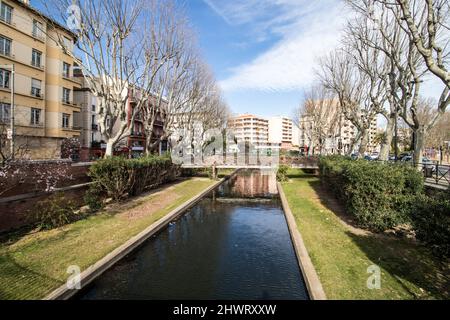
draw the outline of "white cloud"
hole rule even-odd
[[[262,39],[275,35],[280,37],[279,42],[267,51],[261,54],[252,61],[234,68],[230,77],[220,82],[222,88],[226,91],[243,90],[284,91],[301,88],[311,83],[314,77],[313,70],[317,57],[321,56],[336,46],[340,37],[340,30],[347,14],[340,1],[332,0],[320,1],[292,0],[256,0],[219,2],[218,0],[204,0],[230,25],[246,27],[253,31],[253,37]]]

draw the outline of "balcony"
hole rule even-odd
[[[36,123],[30,122],[30,127],[39,128],[44,128],[44,124],[42,122]]]
[[[159,120],[155,120],[154,123],[155,126],[163,127],[164,126],[164,122]]]
[[[132,132],[131,136],[136,137],[142,138],[146,136],[145,135],[143,132]]]
[[[82,129],[83,128],[79,125],[76,125],[72,126],[63,126],[62,129],[64,131],[81,131]]]
[[[64,100],[63,98],[62,102],[65,106],[66,105],[73,107],[77,107],[80,108],[80,106],[76,103],[72,101]]]
[[[37,62],[31,61],[30,65],[35,68],[37,68],[41,70],[44,70],[44,65],[36,63]]]
[[[45,42],[45,35],[38,33],[40,32],[32,31],[32,34],[31,32],[32,37],[42,42]]]
[[[2,50],[4,51],[0,51],[0,56],[5,57],[10,59],[15,60],[15,55],[13,55],[10,51],[6,51]]]
[[[36,98],[43,99],[44,99],[44,94],[39,90],[34,90],[32,89],[30,93],[31,96]]]

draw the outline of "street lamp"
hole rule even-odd
[[[15,141],[15,96],[14,91],[15,68],[14,64],[10,64],[12,65],[0,65],[0,68],[5,69],[10,69],[11,71],[10,81],[11,85],[11,100],[10,117],[10,121],[11,131],[10,138],[11,142],[10,145],[11,159],[14,160],[15,156],[14,157]]]

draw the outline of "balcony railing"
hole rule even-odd
[[[41,41],[45,41],[45,36],[41,34],[38,33],[40,32],[33,31],[32,33],[32,37],[33,37]]]
[[[44,65],[42,65],[42,63],[39,64],[33,61],[31,61],[30,65],[36,68],[38,68],[42,70],[44,69]]]
[[[93,131],[97,131],[99,128],[100,127],[96,124],[92,124],[91,128],[92,128]]]
[[[31,90],[31,91],[30,95],[34,97],[42,99],[44,98],[44,94],[40,91]]]

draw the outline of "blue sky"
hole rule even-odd
[[[303,0],[187,0],[186,9],[194,28],[198,33],[199,42],[204,56],[215,72],[227,102],[234,113],[248,112],[264,116],[281,115],[291,116],[295,108],[300,104],[303,90],[313,82],[313,69],[318,57],[335,47],[340,36],[340,30],[347,14],[340,0],[307,1]]]

